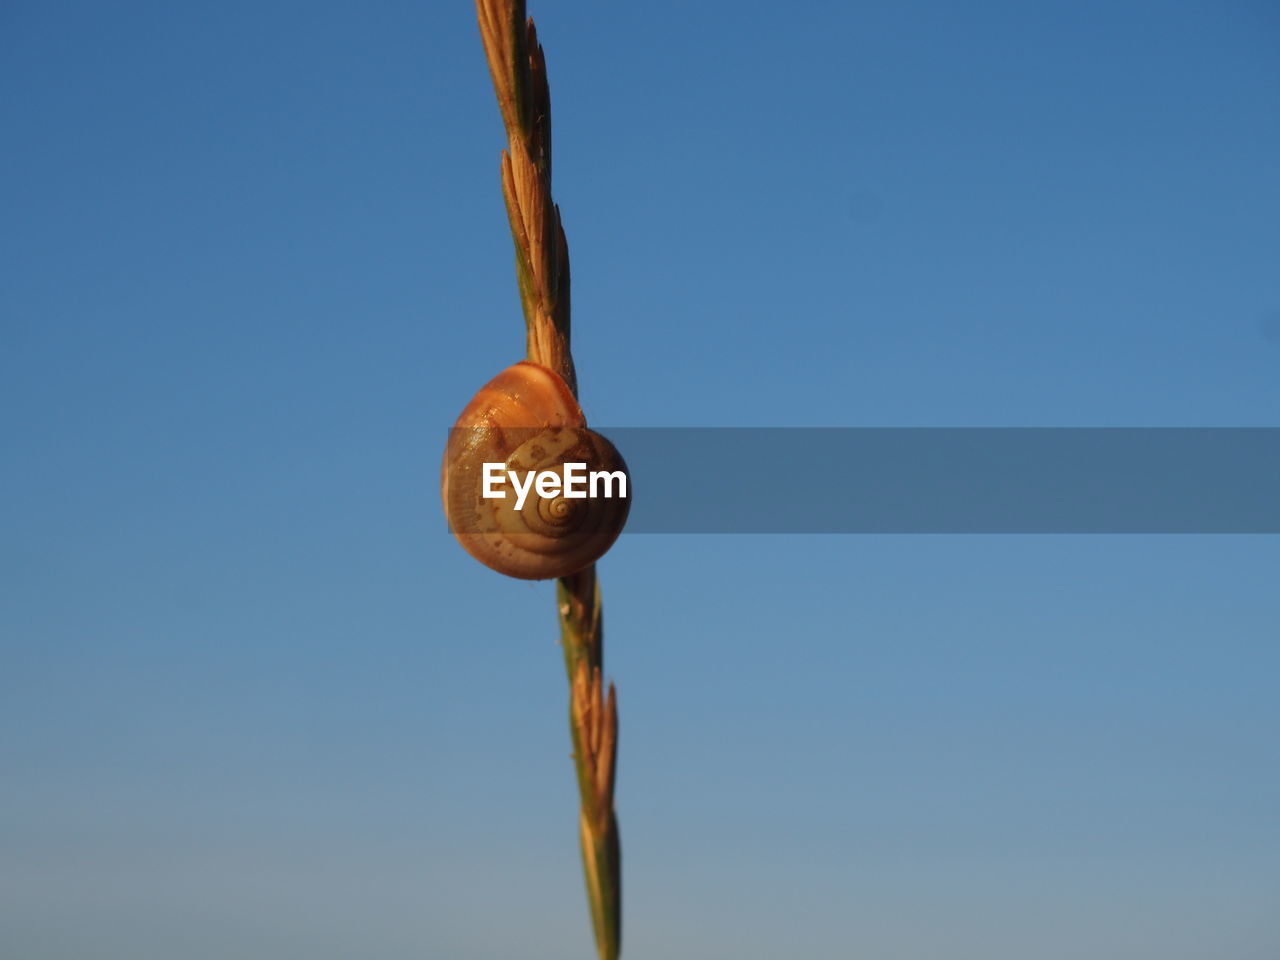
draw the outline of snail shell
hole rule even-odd
[[[567,576],[595,562],[609,549],[625,525],[630,497],[592,498],[540,497],[531,484],[521,510],[516,510],[510,482],[497,488],[508,495],[500,499],[483,498],[485,463],[500,463],[523,479],[528,471],[554,471],[562,476],[564,463],[586,463],[586,471],[626,471],[625,462],[609,440],[587,428],[584,414],[565,382],[552,370],[527,361],[508,367],[482,388],[465,407],[450,433],[442,470],[442,498],[451,531],[469,553],[496,571],[521,579],[546,579]]]

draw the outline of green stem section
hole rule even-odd
[[[603,637],[600,594],[594,566],[558,581],[557,590],[562,645],[570,688],[570,725],[581,804],[580,837],[585,878],[598,952],[601,960],[617,960],[621,938],[621,860],[619,830],[613,808],[613,792],[616,763],[617,729],[616,690],[610,685],[607,698],[602,695]]]

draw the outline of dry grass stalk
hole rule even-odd
[[[493,83],[508,136],[508,146],[501,159],[502,188],[514,244],[518,284],[527,330],[527,359],[557,371],[576,395],[578,386],[570,349],[570,280],[568,250],[559,212],[551,196],[551,111],[544,56],[533,22],[526,17],[524,0],[477,0],[479,25]],[[616,960],[621,949],[621,863],[618,828],[613,806],[617,740],[616,691],[611,683],[605,695],[602,683],[603,658],[601,601],[594,565],[557,582],[557,596],[562,642],[570,688],[570,724],[581,803],[580,832],[585,879],[600,960]]]

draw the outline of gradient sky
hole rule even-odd
[[[496,169],[503,138],[470,3],[6,3],[0,15],[0,955],[27,960],[202,958],[529,960],[591,956],[551,586],[501,580],[466,557],[446,533],[436,486],[445,430],[479,384],[522,355],[523,335]],[[557,184],[573,260],[575,349],[587,414],[600,426],[1280,426],[1280,16],[1271,3],[654,3],[537,2],[553,92]],[[627,958],[759,960],[806,956],[931,960],[1271,960],[1280,954],[1279,539],[1259,536],[624,536],[602,565],[609,671],[619,684]]]

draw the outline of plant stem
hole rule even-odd
[[[570,350],[570,280],[568,250],[559,212],[551,197],[551,111],[544,56],[532,20],[526,18],[524,0],[477,0],[478,23],[509,142],[501,160],[502,187],[514,245],[518,284],[526,325],[528,359],[556,371],[577,395],[576,375]],[[588,898],[600,960],[616,960],[621,950],[621,862],[619,836],[613,801],[617,739],[616,691],[611,683],[606,695],[602,688],[603,651],[602,610],[595,565],[557,581],[557,602],[570,696],[570,725],[580,797],[579,829]]]

